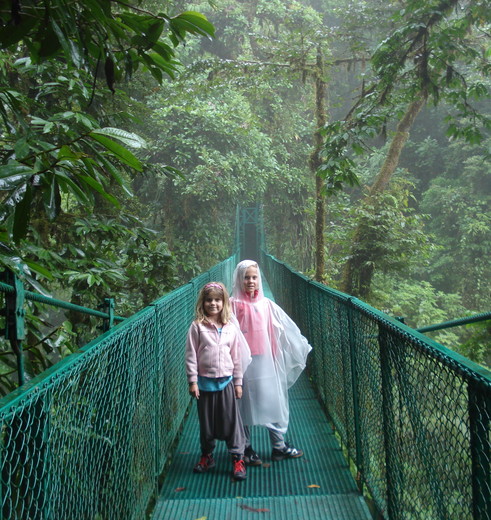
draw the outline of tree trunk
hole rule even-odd
[[[372,260],[370,244],[364,243],[366,239],[360,223],[355,230],[349,257],[344,267],[340,288],[344,292],[365,299],[369,296],[372,278],[376,267]],[[409,136],[409,132],[418,114],[426,102],[426,95],[421,92],[409,106],[396,128],[387,156],[374,182],[370,188],[365,200],[384,191],[388,185],[398,165],[401,153]]]
[[[317,171],[322,162],[321,155],[321,151],[323,147],[323,138],[321,132],[326,122],[326,111],[325,106],[326,88],[326,84],[324,80],[324,67],[322,51],[318,46],[315,81],[315,93],[316,97],[315,114],[317,130],[314,135],[314,149],[310,158],[310,167],[316,178],[316,223],[315,227],[316,239],[316,252],[315,279],[318,281],[323,281],[325,268],[325,256],[324,233],[326,209],[325,204],[325,197],[322,191],[324,184],[324,179],[317,175]]]
[[[370,188],[370,194],[380,193],[387,187],[398,165],[401,153],[409,136],[409,132],[417,116],[426,102],[426,96],[421,93],[409,106],[406,112],[397,127],[393,138],[385,161],[374,183]]]

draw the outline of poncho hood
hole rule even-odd
[[[257,262],[253,260],[243,260],[237,264],[233,274],[233,280],[232,293],[235,300],[249,303],[258,301],[264,298],[264,294],[261,273]],[[245,274],[247,269],[252,266],[256,267],[258,275],[258,287],[253,297],[247,292],[244,289]]]

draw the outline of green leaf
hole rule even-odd
[[[126,32],[129,28],[127,27],[119,21],[115,20],[111,18],[107,18],[105,21],[107,24],[107,29],[111,31],[114,37],[119,40],[119,39],[124,40],[126,37]]]
[[[16,25],[7,24],[0,29],[0,44],[1,48],[6,48],[17,43],[27,36],[31,30],[39,23],[39,18],[31,15],[23,16],[20,24]]]
[[[215,34],[214,26],[209,22],[205,16],[200,13],[192,11],[186,11],[171,19],[171,27],[175,25],[180,29],[191,33],[214,38]]]
[[[114,141],[108,138],[104,135],[99,134],[96,132],[91,132],[89,136],[103,146],[123,163],[139,171],[143,171],[143,167],[141,162],[126,148],[120,145]]]
[[[154,24],[156,20],[155,17],[151,16],[144,15],[144,16],[132,13],[127,12],[119,13],[119,17],[125,25],[136,33],[141,33],[145,34],[150,31],[150,27]]]
[[[163,67],[161,62],[162,61],[158,62],[152,58],[149,54],[145,53],[141,53],[140,55],[143,61],[147,66],[149,71],[159,84],[161,84],[163,79],[162,74]],[[172,72],[169,74],[172,79],[174,74]],[[156,56],[160,56],[155,53],[152,53]]]
[[[97,121],[95,120],[89,115],[82,112],[76,112],[75,115],[75,120],[86,128],[90,130],[97,128]]]
[[[15,143],[14,152],[15,150],[15,156],[19,159],[21,159],[29,155],[30,151],[30,148],[26,138],[25,137],[20,139]]]
[[[159,54],[165,60],[169,62],[173,59],[174,55],[173,49],[168,45],[160,41],[159,40],[152,48],[153,50]]]
[[[79,152],[74,152],[69,146],[65,145],[64,145],[59,149],[57,158],[61,161],[66,160],[72,161],[76,161],[80,159],[83,155],[83,153]]]
[[[178,169],[174,167],[165,164],[161,166],[162,168],[163,173],[170,178],[179,177],[182,179],[185,179],[185,175]]]
[[[31,124],[35,126],[43,126],[49,123],[50,122],[46,120],[38,117],[37,116],[33,116],[31,119]]]
[[[93,178],[89,176],[85,175],[80,175],[78,178],[80,179],[97,192],[117,208],[120,208],[120,204],[118,200],[113,196],[105,191],[103,186],[97,181]]]
[[[101,23],[105,22],[105,18],[111,16],[111,6],[110,2],[100,2],[96,0],[84,0],[84,4],[85,8],[89,11],[91,16],[95,19],[100,21]]]
[[[158,42],[160,37],[161,37],[163,29],[164,29],[165,25],[164,21],[160,20],[156,20],[149,26],[149,30],[146,33],[146,37],[151,41],[153,45]]]
[[[20,176],[31,176],[35,174],[35,171],[30,167],[20,163],[16,161],[12,161],[6,165],[0,166],[0,179],[14,178],[18,178]]]
[[[28,260],[24,259],[24,261],[29,268],[34,271],[38,273],[51,280],[53,279],[53,276],[51,272],[47,269],[41,265],[35,262]]]
[[[142,31],[135,31],[138,33],[131,40],[131,44],[137,48],[148,49],[152,48],[158,42],[163,30],[164,26],[163,22],[159,21],[148,26],[148,28]]]
[[[133,193],[127,184],[125,180],[121,175],[118,169],[109,161],[104,157],[99,158],[104,163],[104,167],[113,177],[126,193],[128,196],[133,197]]]
[[[175,72],[177,71],[177,67],[175,65],[179,63],[175,61],[167,62],[160,54],[154,52],[146,54],[145,62],[152,68],[155,66],[160,69],[167,73],[171,79],[175,79]]]
[[[44,175],[44,182],[49,182],[49,187],[43,191],[44,206],[48,217],[51,220],[53,220],[59,215],[61,207],[61,200],[58,183],[55,175],[51,174],[52,175]]]
[[[107,136],[119,139],[122,142],[127,146],[135,148],[144,148],[147,146],[145,140],[136,134],[117,128],[105,127],[106,128],[97,129],[92,131],[92,134],[98,134]]]
[[[58,52],[61,48],[59,40],[55,32],[51,26],[43,24],[38,34],[36,39],[40,41],[40,45],[38,54],[40,58],[48,58],[52,56]]]
[[[65,171],[58,170],[54,172],[57,177],[59,185],[65,193],[69,193],[74,195],[78,202],[83,205],[89,205],[91,201],[89,197],[78,185],[78,184],[71,179]]]
[[[53,30],[57,37],[64,51],[66,58],[70,60],[76,67],[80,68],[84,61],[83,57],[80,53],[73,40],[67,39],[67,35],[66,31],[62,30],[54,19],[50,17],[50,22],[52,26]]]

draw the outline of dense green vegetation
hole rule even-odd
[[[37,290],[93,308],[109,295],[116,299],[118,314],[128,315],[230,254],[236,204],[263,203],[269,251],[295,268],[365,300],[416,327],[490,309],[491,239],[490,199],[491,193],[489,94],[491,8],[486,1],[383,1],[275,0],[188,2],[99,3],[50,0],[43,9],[34,2],[0,2],[0,113],[2,117],[0,181],[0,262]],[[68,323],[69,316],[52,314],[33,304],[28,340],[31,375],[71,352],[96,332],[93,321]],[[491,364],[490,329],[483,325],[434,333],[435,339],[481,363]],[[10,355],[2,356],[4,376],[14,367]],[[11,389],[10,377],[3,377],[5,390]]]

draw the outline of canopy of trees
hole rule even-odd
[[[106,296],[116,297],[118,314],[128,314],[231,254],[236,204],[263,203],[269,251],[300,271],[357,296],[416,327],[490,309],[491,260],[489,95],[491,8],[488,2],[446,0],[391,2],[380,1],[271,0],[180,2],[152,2],[70,2],[51,0],[45,3],[0,1],[0,113],[2,117],[0,181],[0,262],[38,290],[94,308]],[[28,342],[29,371],[33,374],[79,346],[94,333],[95,323],[78,319],[73,327],[67,315],[53,315],[34,305]],[[487,325],[436,332],[436,339],[482,363],[491,363]],[[4,381],[13,365],[5,355]]]

